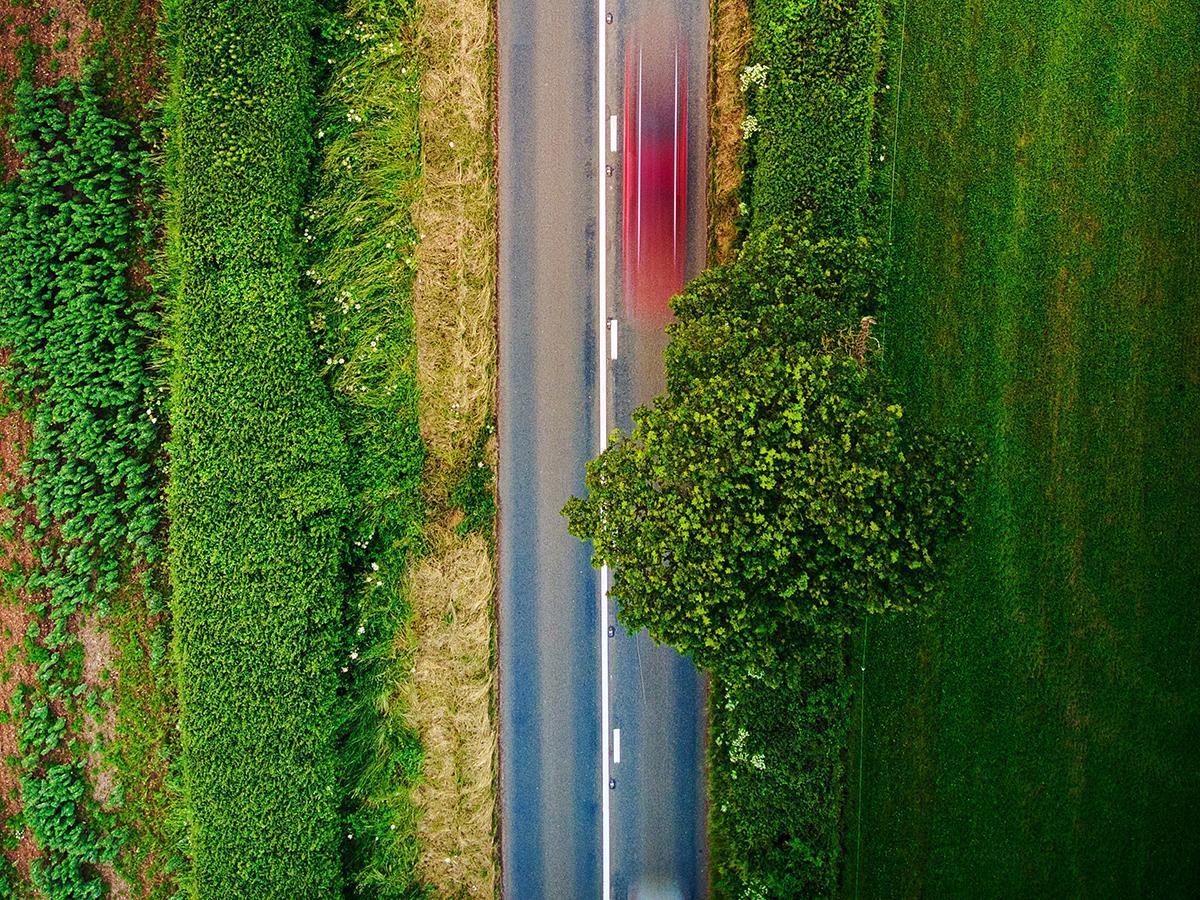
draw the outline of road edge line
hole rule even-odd
[[[607,398],[608,364],[607,326],[607,178],[605,162],[606,100],[606,0],[597,0],[597,117],[598,129],[596,169],[597,175],[598,222],[596,234],[597,247],[598,299],[597,341],[599,414],[599,453],[604,452],[608,437],[608,405]],[[602,889],[603,900],[611,899],[610,783],[609,734],[610,719],[609,699],[609,645],[607,633],[609,569],[606,563],[601,567],[598,599],[600,640],[601,729]]]

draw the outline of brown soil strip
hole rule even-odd
[[[741,160],[744,147],[741,126],[746,114],[746,99],[740,85],[739,74],[744,66],[751,33],[748,0],[712,0],[710,38],[709,131],[710,141],[708,209],[709,225],[710,259],[716,265],[733,259],[739,240],[737,221],[739,217],[738,195],[742,180]]]
[[[491,55],[494,33],[490,5],[484,0],[428,0],[419,25],[427,66],[421,82],[421,124],[424,191],[413,212],[420,236],[413,296],[421,396],[420,426],[438,474],[446,478],[456,472],[492,413],[495,384],[495,189],[493,172]],[[435,478],[431,491],[446,488],[446,482]]]
[[[0,599],[0,659],[4,660],[5,679],[0,679],[0,709],[11,711],[12,695],[19,684],[31,685],[34,680],[34,668],[26,661],[22,640],[34,618],[27,608],[27,597],[22,593],[11,595],[6,591]],[[19,471],[31,433],[30,423],[18,412],[0,418],[0,494],[8,494],[23,484]],[[20,811],[19,782],[19,767],[16,763],[17,745],[15,724],[10,721],[0,723],[0,808],[6,818]],[[0,540],[0,565],[6,568],[15,563],[27,568],[32,562],[32,555],[22,536],[27,517],[21,513],[15,520],[15,540]],[[37,850],[27,829],[22,835],[15,849],[5,852],[22,878],[28,878],[30,861],[37,856]],[[0,400],[7,400],[4,379],[10,354],[7,349],[0,349]],[[0,513],[6,519],[13,514],[5,510]]]
[[[409,577],[409,593],[413,603],[412,633],[417,637],[413,671],[407,686],[410,714],[421,735],[426,757],[423,779],[414,792],[414,800],[424,812],[420,827],[421,877],[443,897],[494,897],[497,872],[492,836],[495,799],[493,787],[495,734],[491,708],[493,677],[491,662],[491,600],[494,582],[492,558],[486,541],[476,534],[463,539],[447,529],[434,528],[429,535],[433,551],[415,565]]]

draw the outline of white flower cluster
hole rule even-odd
[[[741,125],[742,134],[744,140],[749,140],[750,137],[759,131],[759,124],[755,115],[747,115]]]
[[[739,728],[737,733],[733,739],[729,751],[729,759],[734,764],[744,763],[760,771],[764,771],[766,767],[765,755],[761,752],[748,755],[746,744],[750,733],[744,728]],[[732,772],[731,777],[736,778],[736,772]]]
[[[762,63],[745,67],[739,75],[739,79],[741,86],[743,92],[747,91],[751,85],[760,89],[764,87],[766,82],[768,67]]]

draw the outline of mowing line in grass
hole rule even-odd
[[[904,127],[895,151],[895,257],[889,306],[890,361],[912,416],[971,429],[988,452],[975,505],[976,530],[953,574],[943,613],[932,622],[892,622],[872,630],[872,717],[861,752],[865,775],[861,867],[863,895],[1192,896],[1197,890],[1200,781],[1192,761],[1200,726],[1199,637],[1191,598],[1200,593],[1200,484],[1190,460],[1200,439],[1200,328],[1197,317],[1200,142],[1192,126],[1200,84],[1200,62],[1192,39],[1200,24],[1192,5],[1119,9],[1096,3],[985,3],[976,14],[952,3],[930,2],[915,10],[905,57]]]

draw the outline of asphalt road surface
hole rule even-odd
[[[621,134],[615,154],[598,130],[599,12],[594,3],[575,0],[500,0],[498,10],[500,444],[499,617],[502,885],[509,899],[602,897],[605,892],[604,806],[609,805],[609,888],[622,900],[648,888],[677,887],[680,897],[703,897],[707,880],[704,763],[704,684],[689,661],[619,627],[605,640],[605,626],[616,622],[611,604],[601,608],[599,574],[589,566],[590,549],[567,534],[560,511],[568,496],[582,491],[585,464],[600,449],[600,389],[606,390],[607,427],[627,425],[632,408],[656,395],[663,387],[661,326],[626,317],[621,295]],[[636,0],[608,5],[614,21],[605,27],[606,114],[622,115],[625,35],[644,26],[680,28],[688,58],[688,276],[703,267],[707,2],[683,0],[662,4]],[[619,358],[601,363],[606,330],[600,324],[598,220],[600,180],[604,179],[608,213],[604,225],[607,316],[617,318]],[[609,731],[602,729],[604,689],[608,692]],[[607,642],[608,672],[603,676],[601,644]],[[612,788],[604,782],[605,744]]]

